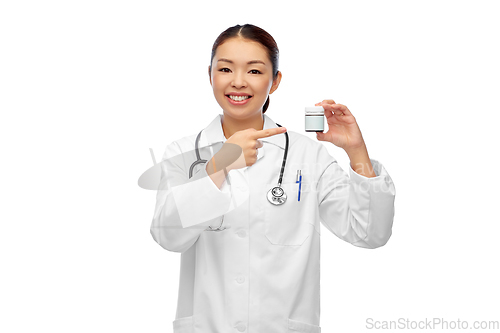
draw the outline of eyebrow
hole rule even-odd
[[[247,63],[247,64],[251,64],[260,63],[266,65],[263,61],[259,60],[252,60]],[[233,63],[234,62],[228,59],[222,58],[218,60],[218,62],[222,61],[223,62]]]

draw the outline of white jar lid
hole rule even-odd
[[[324,110],[323,106],[315,106],[313,107],[305,107],[305,113],[308,114],[324,114]]]

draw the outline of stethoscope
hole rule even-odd
[[[280,174],[278,181],[278,185],[270,189],[267,194],[267,198],[270,203],[274,205],[281,205],[285,203],[287,199],[287,196],[284,190],[281,186],[285,168],[287,155],[288,151],[289,141],[288,133],[285,131],[286,141],[285,150],[281,169]],[[208,161],[201,159],[198,146],[201,135],[202,129],[197,136],[195,143],[195,148],[197,160],[194,162],[192,164],[189,171],[189,178],[191,178],[195,165],[202,164]],[[213,229],[210,225],[208,230],[213,231],[221,231],[225,229],[225,227],[221,228],[223,224],[224,217],[222,217],[221,223],[219,227]],[[225,175],[229,185],[230,185],[229,179],[226,169],[224,168]],[[280,124],[275,124],[279,127],[283,127]]]

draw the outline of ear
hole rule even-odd
[[[269,94],[272,94],[278,87],[280,83],[282,77],[282,73],[279,71],[278,71],[276,79],[273,80],[273,83],[271,88]]]
[[[208,72],[210,83],[212,86],[211,75],[211,65],[209,65],[208,68]]]

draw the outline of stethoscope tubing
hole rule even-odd
[[[198,147],[201,134],[201,133],[203,130],[199,132],[195,141],[195,150],[197,158],[198,159],[194,162],[192,164],[189,171],[189,178],[192,178],[192,174],[195,166],[199,164],[202,164],[207,162],[207,160],[204,160],[200,158],[199,148]]]
[[[285,150],[282,165],[280,172],[280,176],[278,182],[278,186],[282,187],[281,186],[282,180],[285,168],[286,161],[287,157],[289,143],[289,139],[288,134],[289,133],[285,132],[286,139]],[[282,126],[276,123],[277,126],[282,127]]]

